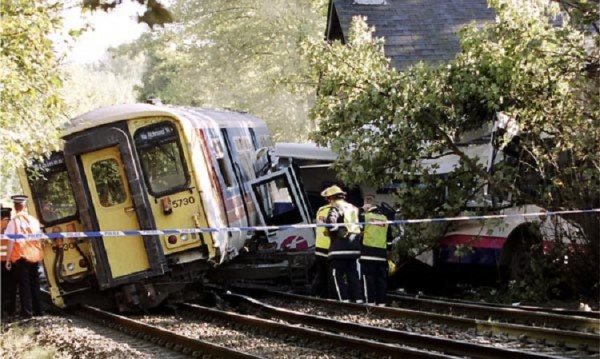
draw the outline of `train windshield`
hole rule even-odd
[[[166,122],[159,123],[144,127],[136,131],[134,138],[144,173],[146,183],[150,193],[157,196],[164,195],[177,192],[187,187],[189,176],[185,164],[176,128],[172,123]]]
[[[68,177],[63,155],[55,152],[50,158],[43,162],[36,163],[28,169],[30,187],[34,193],[35,205],[39,214],[41,222],[46,225],[67,220],[76,215],[77,209],[72,189]]]

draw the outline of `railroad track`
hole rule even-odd
[[[321,308],[330,308],[332,314],[318,315],[291,310],[285,306],[271,305],[247,296],[228,292],[221,294],[223,299],[232,304],[225,310],[211,308],[195,304],[184,304],[177,307],[185,312],[185,316],[158,316],[154,319],[149,315],[137,320],[86,306],[75,308],[73,313],[157,346],[179,352],[181,356],[209,358],[246,358],[279,357],[287,350],[305,349],[304,354],[291,354],[292,357],[301,356],[340,358],[350,357],[373,358],[454,358],[458,357],[481,358],[515,358],[534,359],[565,357],[582,358],[600,358],[599,339],[598,335],[586,333],[535,328],[535,332],[525,332],[526,326],[500,323],[397,308],[375,307],[320,299],[263,289],[259,292],[275,298],[279,298],[288,304],[295,302],[310,303]],[[497,343],[478,344],[463,340],[411,332],[410,325],[404,330],[356,323],[351,320],[335,320],[340,311],[355,312],[358,317],[372,317],[377,315],[387,318],[414,319],[428,323],[440,323],[477,334],[486,331],[512,337],[513,342],[524,343],[536,338],[533,345],[524,350],[497,347]],[[176,327],[186,320],[192,324],[203,321],[214,325],[213,321],[232,327],[240,333],[224,342],[215,339],[213,328],[209,328],[205,336],[192,327],[185,332]],[[256,335],[261,335],[263,344],[244,346],[239,342],[252,341]],[[544,346],[548,343],[556,344],[563,349],[545,351],[536,349]],[[277,351],[267,348],[260,350],[254,349],[271,346],[272,341],[278,347]],[[581,348],[589,349],[582,355]]]
[[[432,306],[442,308],[451,306],[454,308],[459,308],[463,305],[466,307],[476,306],[483,307],[493,310],[497,309],[501,311],[503,309],[509,309],[513,311],[541,313],[548,313],[563,316],[571,316],[595,319],[596,324],[600,319],[600,311],[586,311],[561,308],[557,308],[523,305],[513,306],[494,303],[485,303],[470,301],[441,297],[437,297],[425,295],[413,295],[401,293],[388,292],[388,299],[408,304],[415,303],[424,303],[423,306],[430,302]]]
[[[553,355],[580,357],[598,357],[600,337],[596,334],[569,331],[487,321],[398,308],[380,307],[371,307],[359,304],[346,303],[266,290],[263,291],[270,296],[280,296],[286,302],[283,306],[288,308],[293,307],[290,303],[296,301],[312,304],[321,307],[327,307],[331,310],[326,316],[340,316],[336,311],[344,310],[350,312],[354,312],[358,317],[367,315],[371,316],[376,315],[382,318],[391,318],[417,321],[421,323],[435,323],[456,328],[479,336],[504,338],[520,343],[518,347],[530,345],[529,352],[541,352],[545,351]],[[456,355],[469,355],[461,352],[452,352]],[[490,355],[490,357],[500,357],[501,353]],[[589,355],[581,355],[582,351]],[[549,347],[555,347],[555,350]],[[508,355],[504,357],[512,357]]]
[[[222,358],[239,358],[244,359],[257,358],[261,357],[220,346],[204,341],[175,333],[156,326],[151,325],[119,315],[108,312],[92,307],[83,305],[75,309],[73,313],[103,324],[111,328],[145,340],[158,346],[162,346],[182,353],[191,357]]]
[[[412,297],[394,294],[390,294],[388,298],[395,308],[397,306],[404,308],[433,311],[440,313],[465,316],[473,318],[491,320],[503,322],[511,322],[524,323],[528,325],[533,324],[545,327],[592,333],[598,333],[600,330],[600,319],[591,317],[561,314],[557,314],[557,310],[549,311],[545,311],[538,307],[541,310],[535,310],[531,307],[524,309],[517,307],[498,306],[483,304],[460,302],[447,302],[439,300]]]
[[[69,310],[69,314],[71,314],[123,333],[139,339],[158,347],[163,347],[172,351],[181,353],[185,357],[208,358],[260,358],[262,357],[242,352],[241,352],[200,340],[179,334],[120,315],[89,306],[85,305],[81,305]],[[51,302],[49,291],[42,289],[42,299],[46,305],[54,311],[60,312]],[[162,350],[156,350],[158,357],[164,357],[164,349]],[[175,357],[172,354],[168,357]]]
[[[393,358],[424,358],[428,359],[457,358],[449,355],[357,338],[322,331],[273,321],[193,304],[184,304],[180,306],[187,312],[192,313],[204,320],[212,318],[247,331],[259,330],[270,334],[270,337],[284,336],[287,340],[321,342],[326,354],[327,348],[339,353],[341,348],[352,357],[374,358],[384,357]],[[74,310],[74,314],[93,320],[114,329],[147,341],[182,353],[194,357],[223,358],[263,358],[261,356],[220,346],[184,335],[178,334],[174,331],[88,306],[81,306]],[[343,354],[330,356],[342,358],[347,356]]]
[[[302,341],[320,342],[327,347],[335,346],[337,351],[341,348],[345,348],[345,354],[340,357],[407,358],[456,358],[456,357],[438,352],[428,351],[361,338],[338,334],[308,327],[299,326],[283,322],[260,318],[255,316],[245,315],[229,311],[225,311],[194,304],[182,304],[183,309],[203,318],[210,317],[228,323],[235,323],[246,328],[257,328],[274,336],[291,336]]]

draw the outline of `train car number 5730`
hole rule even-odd
[[[173,208],[177,208],[182,206],[186,206],[195,203],[195,198],[192,196],[191,196],[187,198],[177,199],[179,200],[174,200],[172,203]]]

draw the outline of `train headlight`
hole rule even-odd
[[[75,268],[75,264],[73,263],[68,263],[66,267],[68,271],[73,271]]]
[[[168,238],[168,243],[171,244],[176,244],[177,242],[177,237],[174,235],[170,235]]]
[[[186,241],[188,239],[188,235],[186,234],[182,234],[181,236],[181,240],[184,241]]]

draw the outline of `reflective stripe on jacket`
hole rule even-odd
[[[37,238],[30,238],[28,239],[20,238],[18,239],[14,239],[14,244],[12,254],[10,258],[11,262],[15,262],[22,258],[31,263],[35,263],[40,262],[43,258],[43,253],[41,241]],[[25,213],[20,212],[9,222],[5,234],[36,234],[41,233],[40,225],[37,219]]]
[[[363,246],[361,250],[361,260],[371,260],[386,261],[387,257],[387,247],[389,236],[388,234],[389,226],[386,222],[388,218],[378,212],[377,207],[374,207],[364,214],[364,222],[366,222],[363,237]]]
[[[316,227],[316,240],[315,247],[316,255],[327,256],[330,247],[331,241],[326,227]],[[324,224],[326,221],[327,215],[331,207],[330,203],[319,208],[316,215],[316,224]]]
[[[0,242],[0,259],[3,263],[4,262],[7,260],[7,256],[8,246],[9,240],[5,239],[1,239]]]

